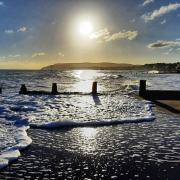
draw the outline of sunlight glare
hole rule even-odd
[[[96,81],[98,77],[103,75],[104,74],[100,74],[97,70],[75,70],[73,73],[73,74],[78,80],[78,82],[74,84],[74,90],[79,92],[83,92],[86,93],[91,92],[92,85],[93,81]],[[98,87],[98,91],[102,90],[101,89],[99,85]]]
[[[82,80],[95,80],[96,77],[98,77],[98,72],[95,70],[78,70],[76,71],[75,72],[75,76]]]
[[[81,130],[82,136],[83,136],[88,139],[95,138],[97,132],[95,128],[82,128]]]
[[[93,26],[91,22],[85,21],[87,22],[82,22],[79,27],[80,34],[84,35],[88,35],[92,32],[93,28]]]

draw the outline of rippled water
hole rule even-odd
[[[147,72],[135,71],[93,71],[81,70],[79,71],[57,71],[53,72],[49,71],[0,71],[0,82],[3,89],[3,93],[0,97],[1,104],[0,109],[0,138],[1,142],[0,147],[0,152],[8,147],[15,146],[17,141],[13,134],[22,126],[31,126],[29,133],[33,141],[33,146],[40,146],[44,149],[48,148],[70,154],[78,154],[86,157],[96,157],[94,164],[98,163],[98,159],[101,159],[100,165],[107,164],[97,177],[103,175],[109,177],[114,176],[114,178],[120,177],[119,168],[124,168],[122,165],[131,160],[137,165],[137,168],[142,169],[142,163],[148,165],[154,163],[159,166],[165,163],[171,163],[172,169],[179,167],[180,157],[179,155],[180,151],[180,127],[179,116],[160,112],[155,109],[152,111],[152,103],[135,98],[130,92],[138,90],[138,84],[140,79],[148,79],[148,88],[153,89],[179,89],[180,85],[179,74],[147,74]],[[18,92],[21,84],[25,83],[30,90],[43,90],[50,91],[52,82],[58,83],[58,90],[61,92],[91,92],[92,81],[98,81],[98,92],[100,92],[99,96],[85,95],[75,95],[37,96],[33,96],[19,95]],[[69,160],[58,157],[58,168],[64,167],[64,164],[69,163],[69,171],[64,169],[67,174],[75,170],[75,165],[71,166]],[[32,127],[50,128],[58,126],[58,130],[51,131],[36,129]],[[37,150],[31,149],[32,157],[29,161],[31,165],[33,157],[38,158]],[[96,168],[85,162],[85,166],[80,170],[86,174],[86,168]],[[73,127],[76,126],[86,126],[84,127],[71,129],[64,131],[63,127]],[[107,169],[114,161],[114,174]],[[47,157],[42,161],[50,161],[49,156],[45,151]],[[142,122],[138,124],[123,124],[121,123]],[[105,127],[90,127],[88,126],[109,125]],[[116,126],[111,126],[114,124],[121,124]],[[142,123],[145,121],[150,121],[152,122]],[[169,170],[165,168],[164,172]],[[25,135],[22,139],[25,140]]]

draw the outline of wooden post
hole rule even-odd
[[[143,96],[142,97],[145,95],[146,91],[146,80],[140,80],[139,94],[139,96]]]
[[[2,94],[2,88],[0,86],[0,94]]]
[[[53,94],[57,94],[58,93],[57,88],[57,84],[56,83],[52,83],[52,89],[51,93]]]
[[[93,82],[92,87],[92,94],[97,94],[97,82],[95,82],[97,81]]]
[[[27,89],[24,83],[23,85],[22,83],[19,94],[26,94],[27,93]]]

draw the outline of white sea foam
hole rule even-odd
[[[8,121],[2,118],[0,118],[0,128],[1,126],[0,133],[0,138],[1,142],[0,151],[0,169],[5,167],[6,166],[12,161],[16,159],[20,156],[20,151],[30,145],[32,141],[30,137],[28,137],[26,131],[29,127],[24,125],[19,122],[18,124],[17,121]]]
[[[97,72],[94,75],[94,71],[81,73],[76,77],[73,71],[59,72],[54,73],[38,71],[36,72],[1,72],[1,82],[6,92],[0,96],[1,105],[0,106],[0,155],[0,167],[4,167],[12,160],[16,159],[21,153],[18,151],[26,147],[31,143],[31,139],[27,135],[26,131],[29,127],[48,128],[53,128],[85,126],[96,126],[117,124],[126,123],[134,123],[154,120],[154,116],[151,110],[151,103],[137,99],[128,95],[124,90],[123,82],[129,78],[129,82],[132,80],[126,75],[130,74],[130,78],[135,76],[131,73],[127,73],[117,71]],[[96,80],[99,82],[98,87],[100,91],[105,91],[105,93],[102,92],[100,96],[82,95],[76,95],[38,96],[17,95],[21,83],[30,82],[27,86],[28,89],[40,90],[50,90],[52,81],[60,84],[61,91],[68,92],[76,91],[78,89],[80,92],[89,91],[91,87],[86,88],[87,83],[81,83],[88,79],[90,86],[91,86],[92,81]],[[137,90],[138,85],[137,81],[129,88]],[[128,86],[131,83],[127,83]]]
[[[12,120],[19,119],[16,123],[22,123],[26,124],[27,122],[30,126],[37,127],[47,127],[45,128],[72,126],[90,126],[107,125],[125,123],[129,123],[147,121],[154,119],[151,109],[151,104],[146,101],[139,100],[124,93],[119,92],[114,92],[107,94],[98,96],[84,95],[73,95],[49,96],[25,96],[19,95],[13,96],[13,103],[10,101],[11,97],[4,100],[6,107],[2,113],[3,117],[7,119]]]
[[[153,121],[156,118],[153,116],[146,116],[148,117],[140,118],[136,119],[136,118],[131,119],[127,119],[111,120],[97,121],[80,122],[70,121],[66,121],[62,122],[58,121],[57,122],[41,123],[37,124],[31,123],[31,127],[42,128],[51,128],[68,127],[84,127],[95,126],[93,127],[99,126],[112,125],[116,124],[133,123],[137,123]]]

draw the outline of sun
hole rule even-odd
[[[88,34],[92,33],[93,30],[93,26],[91,22],[87,21],[80,23],[79,28],[79,30],[80,34],[85,35],[90,35]]]

